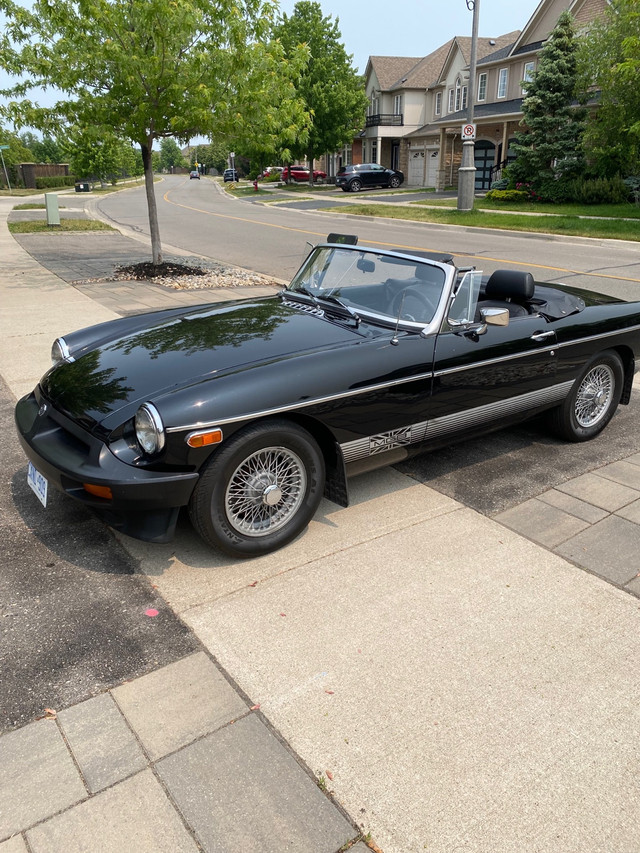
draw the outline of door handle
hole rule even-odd
[[[555,339],[556,335],[555,331],[547,331],[545,332],[538,332],[531,335],[531,339],[537,342],[542,342],[546,340],[551,338]]]

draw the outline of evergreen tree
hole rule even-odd
[[[583,169],[582,140],[585,121],[585,109],[576,106],[577,92],[577,46],[571,14],[567,10],[560,15],[557,24],[539,55],[538,66],[531,80],[526,82],[526,93],[522,108],[524,129],[516,133],[513,147],[517,159],[507,168],[511,183],[529,183],[534,191],[551,200],[563,184],[558,179],[574,177]]]

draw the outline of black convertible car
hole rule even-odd
[[[257,556],[287,544],[308,525],[323,495],[345,507],[348,502],[348,472],[356,467],[381,465],[544,412],[556,433],[573,442],[595,437],[611,419],[619,403],[628,404],[640,341],[640,305],[558,284],[536,283],[529,272],[499,270],[486,277],[476,270],[455,268],[452,258],[425,253],[406,254],[364,247],[332,234],[326,243],[313,248],[288,287],[273,296],[160,311],[116,320],[69,334],[53,343],[53,364],[33,392],[18,402],[15,422],[29,461],[29,483],[45,505],[50,485],[93,508],[112,527],[141,539],[163,543],[172,537],[180,507],[187,506],[194,526],[205,541],[234,556]]]

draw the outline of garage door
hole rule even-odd
[[[426,186],[431,187],[435,187],[437,183],[437,172],[439,168],[439,149],[427,149],[427,177]]]
[[[423,186],[424,178],[424,170],[425,154],[424,150],[410,150],[409,165],[408,184],[411,186]]]

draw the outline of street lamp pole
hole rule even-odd
[[[9,145],[0,145],[0,157],[2,160],[2,165],[5,177],[8,187],[10,195],[12,194],[12,190],[4,158],[2,151],[9,148]]]
[[[458,189],[457,210],[472,211],[474,202],[475,184],[474,143],[475,129],[471,137],[467,130],[474,127],[474,117],[477,53],[479,6],[481,0],[465,0],[468,9],[473,11],[471,50],[468,91],[467,92],[467,122],[463,130],[462,160],[458,175]]]

